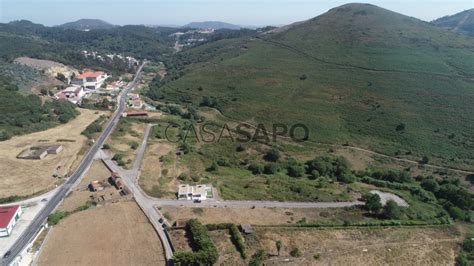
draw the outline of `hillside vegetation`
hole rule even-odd
[[[205,97],[212,98],[212,107],[218,108],[224,115],[237,120],[270,124],[276,122],[291,125],[304,122],[310,129],[310,141],[360,146],[386,154],[406,157],[417,160],[424,156],[441,159],[443,164],[467,167],[473,162],[474,134],[474,112],[470,106],[474,99],[474,40],[445,30],[422,21],[370,5],[362,4],[350,4],[333,9],[318,17],[292,26],[274,30],[260,36],[218,41],[189,50],[179,55],[185,67],[177,78],[166,83],[155,81],[147,95],[156,100],[179,101],[189,105],[201,105]]]
[[[23,134],[37,131],[44,130],[60,123],[66,123],[79,113],[74,109],[74,105],[66,101],[46,101],[44,104],[39,97],[35,95],[30,95],[26,96],[18,92],[17,86],[11,83],[11,79],[6,77],[0,76],[0,114],[0,141],[6,140],[15,135]]]
[[[474,36],[474,8],[466,10],[450,16],[446,16],[432,21],[432,23],[438,26],[449,29],[453,31],[472,36]]]

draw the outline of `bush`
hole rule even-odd
[[[398,206],[396,202],[392,200],[388,200],[383,208],[383,216],[388,219],[400,219],[402,215],[402,209]]]
[[[49,225],[56,225],[61,219],[65,218],[68,214],[69,213],[61,211],[57,211],[49,215],[47,221]]]
[[[280,156],[280,152],[277,149],[273,148],[272,148],[265,154],[264,159],[268,161],[275,162],[279,160],[281,155]]]
[[[290,251],[290,255],[293,257],[300,257],[302,255],[300,250],[297,248],[295,248]]]
[[[268,255],[267,254],[264,250],[259,250],[253,255],[252,256],[249,262],[249,266],[259,266],[263,265],[264,261],[266,260]]]
[[[252,174],[256,175],[264,173],[263,172],[263,167],[261,165],[255,164],[254,165],[253,163],[248,166],[248,171],[249,169],[252,173]]]
[[[241,144],[240,144],[236,147],[236,151],[239,152],[245,151],[245,146]]]
[[[263,169],[263,173],[266,174],[276,174],[274,173],[278,172],[278,165],[273,163],[272,163],[265,165]]]
[[[214,172],[218,170],[218,168],[219,168],[217,163],[215,162],[213,162],[210,167],[209,166],[206,170],[209,172]]]
[[[129,141],[129,147],[130,145],[131,149],[136,150],[138,148],[139,144],[139,143],[135,141],[131,141],[130,143]]]
[[[380,196],[378,194],[368,193],[366,194],[364,194],[363,197],[362,197],[365,202],[364,207],[367,211],[374,213],[378,213],[382,207],[381,200]]]
[[[304,167],[300,165],[291,165],[287,167],[287,171],[289,176],[292,177],[302,177],[305,171]]]

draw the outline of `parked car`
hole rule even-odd
[[[164,229],[168,228],[167,227],[167,226],[164,222],[162,225],[163,230]]]
[[[197,203],[201,203],[202,202],[201,199],[196,199],[192,202]]]
[[[163,223],[164,221],[163,217],[162,219],[161,217],[159,220],[159,223]]]
[[[4,254],[3,258],[8,258],[10,256],[11,252],[10,250],[8,251]]]
[[[43,202],[47,202],[47,198],[44,198],[40,201]]]

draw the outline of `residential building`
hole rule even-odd
[[[67,100],[75,104],[79,103],[86,94],[86,92],[82,86],[71,86],[57,93],[55,96],[56,99],[62,99]]]
[[[14,205],[10,206],[6,206],[0,207],[0,237],[6,237],[10,236],[17,222],[22,214],[22,209],[20,205]]]
[[[208,194],[212,193],[212,186],[210,185],[199,185],[191,186],[187,184],[180,184],[178,190],[178,200],[205,200],[208,198]]]
[[[82,86],[90,90],[95,90],[101,87],[102,85],[109,76],[105,73],[101,71],[96,71],[94,72],[90,71],[86,71],[73,79],[72,84]]]

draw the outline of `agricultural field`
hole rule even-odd
[[[0,157],[1,164],[0,165],[0,198],[12,196],[27,196],[43,192],[52,188],[57,184],[62,183],[61,178],[56,178],[52,175],[63,176],[69,173],[79,162],[81,157],[86,150],[87,138],[80,134],[84,129],[104,113],[85,109],[79,109],[80,115],[74,119],[65,124],[60,125],[50,129],[25,135],[13,137],[12,139],[0,142],[0,150],[2,150]],[[25,160],[17,159],[16,156],[27,147],[38,145],[45,145],[48,144],[59,144],[64,146],[63,151],[56,155],[49,155],[41,160]]]
[[[164,264],[164,253],[158,236],[145,216],[135,202],[120,202],[98,207],[75,213],[60,221],[50,233],[38,261],[38,265],[65,265],[69,264],[78,265],[160,265]]]

